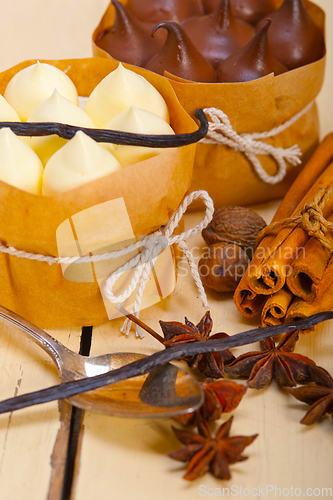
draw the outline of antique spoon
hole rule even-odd
[[[160,351],[114,370],[108,371],[102,374],[62,383],[56,386],[13,397],[0,402],[0,414],[59,399],[69,398],[88,391],[92,391],[108,385],[115,384],[137,376],[152,373],[158,368],[168,362],[185,357],[196,355],[200,353],[216,352],[252,343],[290,331],[309,329],[318,324],[333,318],[333,311],[326,311],[292,322],[274,326],[249,330],[221,339],[208,340],[204,342],[196,342],[183,344]]]
[[[77,407],[87,410],[110,415],[133,417],[158,417],[171,416],[195,410],[202,404],[203,400],[202,390],[194,378],[174,365],[168,363],[156,368],[147,375],[141,375],[120,382],[111,386],[105,386],[92,391],[67,398],[69,402]],[[72,351],[63,345],[44,331],[13,312],[0,306],[0,319],[18,328],[48,353],[57,366],[61,382],[68,382],[98,375],[117,369],[145,357],[144,355],[126,352],[107,354],[91,357],[83,356]]]

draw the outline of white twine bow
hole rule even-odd
[[[141,303],[145,287],[149,278],[149,274],[152,267],[152,261],[166,246],[177,243],[182,250],[186,257],[201,300],[204,306],[208,306],[207,297],[199,274],[198,267],[191,252],[188,247],[186,240],[194,236],[203,230],[209,223],[212,219],[214,212],[214,207],[213,202],[206,191],[196,191],[187,196],[164,228],[144,238],[139,244],[143,250],[141,254],[134,257],[118,269],[107,279],[104,292],[107,299],[115,304],[121,303],[125,300],[137,289],[135,302],[130,312],[139,318]],[[196,226],[178,235],[173,235],[174,231],[188,207],[194,200],[202,198],[206,206],[206,214],[202,221]],[[117,280],[128,270],[136,267],[132,280],[125,291],[118,297],[114,296],[112,290]],[[121,330],[124,334],[129,334],[132,323],[129,319],[126,319]],[[142,337],[142,334],[140,327],[136,325],[136,335]],[[135,245],[131,245],[131,249],[128,247],[122,251],[128,253],[134,249]]]
[[[276,184],[282,180],[286,174],[287,166],[286,161],[293,165],[300,164],[301,149],[296,145],[286,148],[276,147],[258,140],[259,139],[265,139],[279,134],[291,126],[304,114],[313,106],[313,100],[302,110],[285,123],[266,132],[247,134],[249,133],[238,134],[232,127],[229,118],[222,110],[212,107],[203,110],[210,120],[208,133],[200,142],[206,144],[220,144],[228,146],[237,151],[244,153],[252,164],[257,174],[263,182],[271,184]],[[276,174],[272,176],[265,171],[256,155],[270,155],[274,158],[278,165],[278,169]]]
[[[123,303],[137,288],[136,298],[131,313],[138,317],[144,290],[148,280],[150,271],[153,265],[153,260],[169,245],[177,243],[184,253],[187,259],[203,305],[208,306],[206,294],[198,271],[198,267],[188,247],[186,240],[201,232],[209,223],[212,219],[214,211],[213,201],[206,191],[196,191],[188,195],[163,229],[145,237],[140,241],[120,250],[97,255],[79,257],[54,257],[26,252],[12,247],[0,246],[0,252],[20,258],[44,262],[50,265],[55,264],[80,264],[90,262],[98,262],[127,255],[140,247],[141,253],[132,258],[122,266],[114,271],[106,280],[105,293],[108,300],[115,304]],[[195,199],[202,199],[206,206],[206,213],[202,221],[196,226],[178,235],[172,235],[188,207]],[[117,280],[128,270],[135,268],[131,282],[125,291],[118,297],[114,296],[112,290]],[[128,334],[132,323],[126,319],[122,329],[124,333]],[[136,334],[141,337],[142,333],[140,328],[136,324]]]

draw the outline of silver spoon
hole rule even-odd
[[[132,417],[158,417],[171,416],[195,410],[203,403],[203,395],[200,386],[194,378],[174,365],[168,363],[152,370],[148,375],[141,375],[107,386],[102,387],[95,390],[69,397],[68,401],[75,406],[86,410],[110,415]],[[141,354],[129,353],[114,353],[91,357],[86,357],[72,351],[44,331],[10,310],[0,306],[0,319],[18,328],[48,353],[57,366],[61,382],[67,382],[94,376],[114,370],[145,357]]]
[[[183,344],[160,351],[117,369],[95,376],[74,380],[44,389],[13,397],[0,402],[0,414],[10,412],[59,399],[69,398],[88,391],[93,391],[107,385],[115,384],[134,377],[146,374],[167,363],[174,360],[195,355],[226,350],[263,340],[290,331],[305,330],[325,321],[333,319],[333,311],[325,311],[294,322],[268,327],[249,330],[221,339],[208,340],[204,342],[195,342]]]

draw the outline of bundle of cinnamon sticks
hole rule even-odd
[[[275,325],[307,317],[314,313],[333,309],[333,233],[328,229],[333,222],[333,132],[320,144],[291,187],[277,210],[272,222],[259,237],[260,239],[253,258],[245,274],[242,278],[234,294],[234,301],[239,311],[247,317],[253,317],[261,312],[261,322],[263,326]]]

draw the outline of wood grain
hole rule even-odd
[[[60,425],[56,437],[51,457],[51,474],[48,493],[47,500],[62,500],[66,471],[69,439],[72,409],[71,405],[65,401],[62,400],[58,402],[60,416],[59,414]]]
[[[199,498],[199,486],[230,489],[232,484],[244,487],[274,485],[278,488],[302,487],[302,494],[308,488],[332,487],[333,466],[331,461],[332,423],[328,418],[311,429],[298,424],[306,407],[281,391],[274,385],[261,392],[249,391],[236,411],[233,433],[252,434],[259,431],[259,438],[246,450],[249,461],[232,466],[233,480],[220,483],[208,475],[192,484],[182,481],[183,465],[167,458],[166,453],[180,447],[170,430],[171,420],[144,420],[122,419],[89,414],[84,417],[81,453],[77,454],[76,471],[76,484],[71,500],[111,499],[124,500],[131,497],[139,500],[190,499]],[[110,0],[60,0],[56,2],[35,0],[1,1],[0,36],[2,51],[0,65],[2,71],[24,60],[35,58],[56,59],[92,56],[91,36]],[[62,434],[57,403],[51,403],[41,407],[24,410],[15,415],[0,415],[0,498],[6,500],[56,500],[61,487],[64,450],[66,445],[66,432]],[[38,347],[0,325],[0,393],[1,399],[56,383],[58,379],[51,360]],[[199,320],[203,312],[192,283],[188,278],[181,277],[174,295],[152,310],[143,311],[141,318],[158,330],[158,318],[182,320],[185,314],[193,321]],[[315,0],[327,13],[327,68],[323,90],[318,98],[322,138],[333,129],[333,32],[330,28],[333,18],[333,0]],[[157,349],[156,340],[146,337],[142,342],[132,337],[126,339],[119,332],[120,320],[99,327],[94,335],[92,354],[121,350],[152,353]],[[215,331],[226,331],[231,334],[255,326],[260,322],[244,320],[236,311],[229,294],[220,298],[215,293],[210,298]],[[332,327],[325,325],[316,333],[300,339],[298,351],[313,358],[333,374],[332,346]],[[79,330],[49,332],[77,351]],[[269,222],[278,204],[272,203],[258,208],[260,214]],[[199,237],[192,243],[199,248],[194,253],[199,256],[203,242]],[[195,215],[187,217],[188,227],[195,222]]]
[[[24,499],[29,500],[47,499],[51,483],[53,490],[51,500],[61,500],[60,492],[63,484],[55,482],[53,471],[61,479],[61,469],[59,465],[63,460],[67,450],[68,430],[61,421],[66,420],[65,415],[59,411],[58,402],[53,402],[39,408],[35,408],[15,414],[1,415],[0,420],[0,498],[5,500],[9,499],[16,500]],[[54,363],[41,348],[37,346],[14,328],[0,324],[0,364],[1,398],[26,393],[31,388],[38,389],[52,385],[59,381]],[[66,330],[52,331],[53,335],[73,349],[78,349],[80,329],[76,328],[70,331]],[[58,445],[54,454],[54,449],[60,429],[62,429],[62,444]]]
[[[175,424],[171,419],[153,420],[122,419],[86,413],[84,420],[84,426],[79,473],[73,500],[89,499],[94,495],[98,498],[107,498],[112,489],[112,498],[118,500],[134,497],[139,500],[166,500],[171,498],[192,499],[199,496],[199,486],[203,485],[206,489],[236,486],[253,489],[259,486],[273,485],[279,488],[303,488],[332,487],[333,463],[327,459],[330,452],[332,433],[332,424],[329,418],[311,430],[298,423],[304,414],[305,405],[299,404],[273,382],[271,386],[262,391],[248,390],[240,405],[233,413],[235,417],[232,433],[250,435],[259,432],[259,437],[246,451],[249,461],[231,466],[232,481],[220,481],[208,475],[189,484],[181,478],[185,471],[183,465],[168,458],[166,453],[181,448],[169,428]],[[191,278],[188,275],[179,279],[174,296],[154,307],[142,312],[141,318],[159,333],[158,319],[183,321],[185,315],[196,324],[204,314]],[[121,321],[113,321],[94,330],[92,354],[107,352],[111,349],[150,353],[159,348],[157,341],[147,336],[142,340],[136,339],[133,334],[127,339],[119,332]],[[243,318],[235,309],[230,294],[223,295],[209,294],[210,308],[214,323],[213,332],[224,331],[233,334],[252,327],[254,321]],[[300,338],[297,351],[314,359],[332,373],[333,363],[331,352],[333,325],[325,324],[317,333]],[[276,203],[257,208],[259,213],[268,220],[273,215]],[[200,255],[204,242],[199,236],[194,238],[192,243],[196,255]],[[192,214],[186,217],[186,224],[189,228],[200,220],[199,214]],[[246,348],[234,349],[237,354],[245,352]],[[229,415],[223,415],[221,421],[225,421]]]

